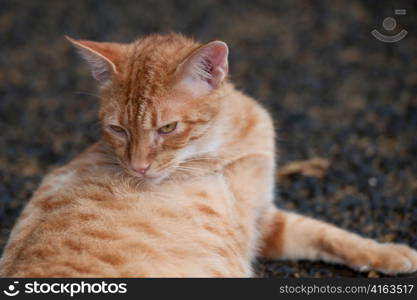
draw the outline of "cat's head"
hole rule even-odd
[[[224,42],[216,41],[203,45],[197,43],[180,35],[171,34],[166,36],[153,35],[130,44],[106,43],[68,39],[77,47],[84,58],[89,62],[93,76],[99,84],[101,100],[99,114],[102,126],[103,137],[112,148],[122,166],[129,174],[158,182],[176,170],[181,169],[181,165],[200,156],[210,156],[218,144],[218,138],[213,134],[221,104],[221,88],[228,72],[228,48]]]

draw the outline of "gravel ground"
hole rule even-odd
[[[17,1],[1,0],[0,8],[0,248],[2,248],[17,216],[47,171],[53,166],[65,163],[98,137],[94,85],[88,70],[62,35],[98,40],[125,41],[153,32],[181,32],[203,41],[222,39],[230,45],[231,74],[237,86],[269,107],[277,123],[280,149],[280,166],[294,161],[320,157],[330,160],[331,165],[323,178],[296,174],[282,179],[277,197],[280,206],[328,221],[366,236],[385,241],[404,242],[417,248],[417,134],[417,40],[417,5],[412,1],[396,3],[392,1],[181,1]],[[352,277],[383,276],[376,273],[358,273],[341,266],[334,266],[321,263],[260,261],[256,266],[258,276],[275,277]],[[397,19],[399,27],[410,31],[405,40],[392,44],[379,42],[369,33],[375,27],[385,34],[381,21],[390,16]],[[394,16],[395,8],[407,9],[407,16]]]

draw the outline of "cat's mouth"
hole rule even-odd
[[[149,183],[154,184],[159,184],[172,176],[180,169],[181,169],[180,165],[177,161],[166,164],[162,167],[157,164],[153,165],[145,172],[139,172],[134,169],[130,164],[123,161],[119,160],[120,165],[126,174],[141,182]]]

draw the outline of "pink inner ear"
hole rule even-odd
[[[206,95],[218,87],[225,78],[228,72],[228,47],[224,42],[218,41],[214,41],[199,48],[193,53],[178,67],[177,72],[179,81],[178,82],[179,88],[184,88],[196,98]]]
[[[204,65],[208,66],[207,67],[206,72],[210,74],[208,81],[212,87],[216,87],[223,81],[226,76],[228,72],[228,49],[226,44],[219,41],[215,41],[205,46],[207,51],[205,55],[203,55],[205,61]]]
[[[227,60],[228,52],[227,46],[224,43],[220,42],[215,42],[216,44],[211,47],[211,49],[212,55],[211,53],[212,63],[214,67],[215,68],[219,68],[226,72],[227,74],[228,68],[228,64]]]
[[[187,83],[189,90],[190,88],[195,95],[206,93],[213,89],[217,88],[227,75],[228,69],[228,63],[227,59],[228,55],[228,49],[226,43],[219,41],[214,41],[198,49],[192,56],[188,58],[184,66],[185,71],[182,76],[183,81]]]

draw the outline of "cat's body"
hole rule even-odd
[[[48,175],[24,211],[12,235],[3,260],[11,262],[10,266],[2,265],[2,276],[39,276],[103,276],[124,277],[195,276],[210,277],[217,276],[230,277],[251,275],[251,262],[259,245],[259,236],[256,224],[263,212],[272,202],[273,172],[274,168],[273,131],[268,115],[254,103],[239,97],[238,101],[247,101],[248,110],[242,110],[240,116],[248,115],[263,121],[252,127],[246,136],[236,136],[236,143],[242,143],[247,139],[259,139],[258,144],[265,148],[243,147],[226,158],[199,161],[210,166],[228,164],[226,168],[216,166],[219,170],[195,177],[186,172],[179,174],[175,180],[153,185],[140,184],[121,172],[118,165],[114,165],[106,146],[101,143],[92,146],[68,165],[58,169]],[[265,163],[248,170],[241,170],[249,174],[229,174],[246,159]],[[232,190],[242,184],[239,194],[247,189],[258,197],[241,197]],[[260,191],[253,191],[253,176],[260,176],[261,184],[256,186]],[[266,137],[270,143],[261,142]],[[192,168],[197,168],[195,160]],[[235,129],[240,125],[234,123]]]
[[[72,41],[92,64],[94,77],[100,82],[102,95],[100,115],[103,126],[103,138],[67,165],[49,174],[26,207],[13,230],[0,263],[0,275],[14,277],[126,277],[246,277],[252,275],[251,263],[258,254],[275,259],[320,259],[331,262],[343,263],[360,270],[374,269],[388,273],[411,272],[417,270],[417,253],[406,246],[376,243],[322,222],[277,210],[273,203],[275,172],[274,130],[268,113],[253,100],[237,91],[224,79],[227,72],[227,47],[218,41],[203,46],[177,35],[150,37],[129,45],[95,43],[84,41]]]

